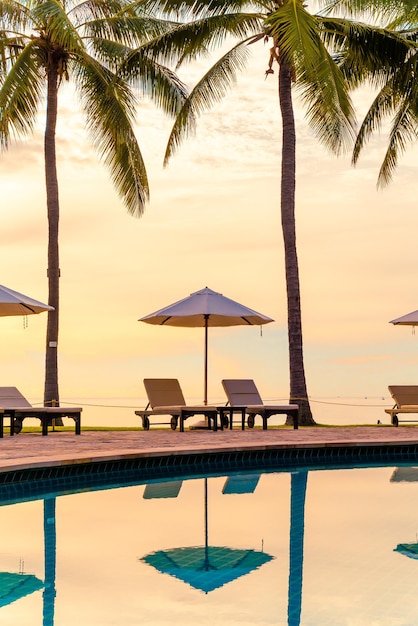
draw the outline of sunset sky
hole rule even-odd
[[[59,369],[61,399],[106,398],[142,398],[144,377],[176,377],[181,382],[186,398],[203,398],[203,330],[148,326],[137,319],[206,286],[273,318],[275,322],[260,328],[211,328],[209,344],[209,401],[223,399],[221,378],[254,378],[264,399],[285,399],[289,392],[284,265],[279,203],[281,131],[277,93],[277,74],[265,80],[267,48],[253,46],[251,63],[227,98],[199,120],[197,135],[186,142],[165,170],[161,165],[171,122],[150,103],[141,103],[138,113],[138,137],[148,169],[152,198],[141,220],[130,217],[112,186],[109,175],[92,148],[69,86],[62,88],[57,139],[61,211],[60,234],[61,295]],[[369,143],[356,168],[351,167],[350,153],[336,159],[320,146],[304,120],[304,112],[295,100],[297,123],[297,227],[307,385],[310,397],[388,397],[387,385],[418,383],[418,340],[409,327],[394,327],[388,321],[418,308],[418,275],[417,147],[410,148],[401,160],[392,184],[382,192],[375,187],[387,137],[384,132]],[[42,110],[35,134],[0,156],[2,284],[47,302],[46,256],[47,230],[43,161],[43,134],[44,114]],[[43,397],[46,313],[29,317],[26,329],[21,318],[2,318],[1,385],[16,385],[30,399]],[[367,89],[353,95],[360,120],[372,98]],[[199,68],[180,74],[187,82],[197,75]]]

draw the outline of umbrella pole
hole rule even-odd
[[[208,368],[208,323],[209,315],[205,313],[204,317],[205,321],[205,335],[204,358],[204,405],[207,405],[207,390]]]

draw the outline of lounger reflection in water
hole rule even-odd
[[[250,494],[254,493],[260,479],[260,473],[255,473],[251,474],[249,473],[247,474],[233,474],[228,476],[223,487],[222,492],[224,495],[235,494]]]
[[[297,404],[279,405],[265,405],[262,400],[254,381],[250,379],[223,379],[222,384],[227,397],[229,406],[224,407],[220,407],[220,416],[222,424],[229,412],[229,424],[232,429],[233,412],[237,412],[241,413],[242,425],[244,431],[245,417],[248,413],[247,424],[250,429],[254,426],[256,414],[262,417],[263,429],[267,430],[267,421],[270,416],[280,414],[286,414],[292,417],[294,430],[298,428],[298,421],[299,407]]]
[[[189,417],[196,415],[204,415],[208,420],[208,427],[213,427],[213,430],[217,430],[217,407],[202,405],[187,405],[178,380],[176,379],[144,379],[144,384],[148,399],[148,404],[145,410],[136,410],[135,414],[141,417],[144,430],[149,430],[150,424],[150,417],[167,415],[171,415],[170,423],[172,430],[176,429],[178,422],[180,422],[180,431],[184,432],[184,421]]]
[[[180,491],[182,484],[183,480],[175,480],[171,481],[159,482],[154,483],[150,483],[146,484],[143,496],[144,499],[157,499],[176,498]]]
[[[81,429],[81,414],[82,408],[78,407],[47,407],[43,406],[37,407],[32,406],[16,387],[0,387],[0,406],[3,410],[0,420],[0,437],[3,437],[4,417],[10,418],[10,436],[21,432],[23,420],[27,418],[37,418],[41,421],[42,427],[42,435],[48,435],[48,428],[51,424],[53,419],[59,417],[69,417],[73,419],[75,423],[75,433],[80,435]]]

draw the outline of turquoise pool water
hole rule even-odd
[[[418,622],[418,564],[416,551],[418,528],[418,467],[387,467],[303,470],[189,478],[77,493],[62,491],[61,495],[9,504],[0,501],[0,623],[9,626],[139,626],[197,625],[362,626],[416,626]]]

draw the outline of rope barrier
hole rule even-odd
[[[371,404],[344,402],[339,402],[328,400],[321,400],[310,397],[308,398],[292,398],[292,402],[308,401],[311,403],[335,406],[358,407],[369,408],[381,408],[385,406],[384,404]],[[134,405],[126,405],[95,403],[91,403],[74,401],[70,402],[65,400],[60,402],[61,406],[64,405],[86,407],[102,408],[125,409],[134,410],[139,408],[140,402]],[[272,399],[267,399],[263,404],[281,403],[288,404],[290,398],[276,398]],[[382,402],[386,402],[392,406],[394,400],[381,397]],[[212,404],[218,406],[225,404],[226,400],[214,401]],[[33,406],[44,406],[42,402],[34,403]],[[196,404],[194,402],[190,404]]]

